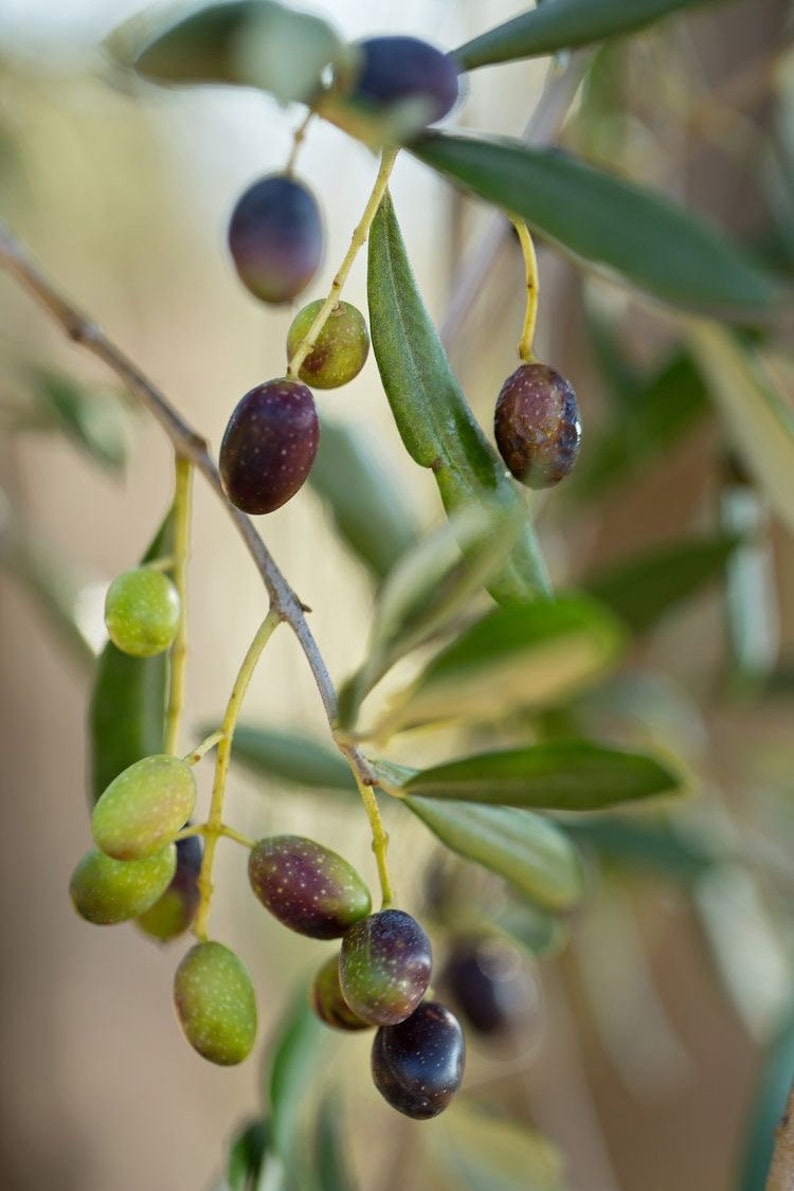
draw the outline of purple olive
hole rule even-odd
[[[338,854],[304,837],[283,835],[260,840],[250,852],[248,869],[249,881],[257,898],[284,925],[297,932],[313,938],[328,939],[341,937],[349,927],[370,913],[371,901],[368,889],[354,868]]]
[[[537,1023],[540,1010],[540,993],[534,974],[522,952],[508,940],[486,935],[457,938],[454,942],[439,979],[439,984],[445,988],[468,1024],[480,1035],[493,1039],[511,1039],[520,1031]]]
[[[309,995],[311,1007],[320,1020],[330,1027],[348,1032],[371,1028],[371,1024],[358,1016],[347,1004],[342,993],[339,978],[339,955],[335,954],[328,959],[317,972],[313,981]]]
[[[397,1024],[412,1013],[423,998],[429,984],[432,966],[432,954],[429,939],[420,925],[412,916],[401,910],[387,909],[374,914],[351,927],[344,936],[339,966],[340,983],[343,995],[350,1008],[364,1020],[377,1025]]]
[[[424,1002],[401,1024],[379,1028],[372,1046],[371,1067],[375,1086],[391,1106],[411,1118],[421,1120],[433,1118],[447,1107],[462,1082],[465,1057],[465,1043],[460,1024],[450,1011],[437,1002]]]
[[[232,504],[244,512],[257,515],[271,512],[283,505],[299,490],[307,478],[315,458],[319,441],[319,423],[313,397],[309,389],[301,383],[287,378],[278,378],[257,386],[242,398],[233,412],[225,431],[219,455],[220,474],[225,492]]]
[[[290,302],[304,290],[314,277],[323,259],[324,241],[322,219],[317,201],[305,185],[285,175],[274,174],[257,181],[238,200],[231,217],[228,233],[228,243],[240,279],[252,294],[266,302],[279,304]]]
[[[500,454],[513,476],[527,486],[537,489],[552,486],[570,473],[577,459],[581,438],[581,426],[576,395],[569,382],[548,366],[538,363],[522,364],[505,382],[498,397],[495,412],[495,437]]]
[[[458,69],[454,59],[426,42],[407,36],[382,36],[359,41],[355,46],[360,55],[358,70],[349,98],[354,104],[375,115],[386,114],[399,104],[414,103],[418,111],[417,128],[439,121],[453,108],[459,97],[459,82]]]

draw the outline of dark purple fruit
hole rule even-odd
[[[408,1017],[422,1000],[429,984],[432,966],[432,953],[429,939],[417,921],[404,911],[389,909],[376,913],[352,926],[344,936],[339,964],[340,984],[345,1000],[358,1016],[375,1025],[394,1025]]]
[[[226,495],[237,508],[249,514],[262,514],[274,511],[288,501],[306,481],[315,457],[319,441],[319,423],[312,394],[304,384],[287,378],[279,378],[257,386],[242,398],[233,412],[225,431],[221,446],[219,460],[221,478]]]
[[[371,1066],[375,1086],[391,1106],[411,1118],[421,1120],[435,1117],[447,1107],[462,1082],[465,1056],[465,1043],[460,1024],[450,1011],[436,1002],[424,1002],[408,1019],[397,1025],[382,1027],[377,1032],[372,1047]]]
[[[459,95],[459,77],[455,60],[424,41],[408,36],[382,36],[359,41],[355,47],[360,53],[359,67],[349,98],[357,106],[374,115],[386,114],[397,105],[415,104],[417,128],[437,122],[454,107]]]
[[[495,411],[495,438],[502,458],[514,477],[531,488],[538,489],[555,485],[572,470],[578,455],[581,438],[581,425],[575,392],[569,383],[554,370],[543,364],[532,363],[522,365],[505,381],[498,398]]]
[[[177,857],[176,870],[168,888],[153,906],[137,918],[137,925],[147,934],[161,942],[167,942],[184,933],[191,925],[198,909],[200,899],[198,881],[203,853],[202,843],[198,836],[190,836],[176,841]]]
[[[345,1031],[354,1031],[371,1028],[371,1023],[363,1020],[347,1005],[342,993],[339,978],[339,954],[330,957],[317,972],[310,990],[310,1003],[313,1010],[320,1020],[330,1027]]]
[[[539,992],[537,983],[521,951],[507,940],[488,936],[458,938],[453,945],[438,983],[446,989],[468,1024],[479,1034],[494,1039],[511,1037],[537,1019],[539,1007]]]
[[[228,243],[239,276],[251,293],[266,303],[289,303],[304,290],[316,273],[322,261],[324,249],[323,224],[317,201],[307,187],[284,174],[274,174],[257,181],[238,200],[231,217],[228,233]]]
[[[282,924],[299,933],[313,938],[328,939],[341,937],[350,926],[367,916],[371,908],[370,894],[362,879],[351,865],[336,853],[306,838],[289,835],[281,835],[260,840],[250,852],[248,868],[249,881],[257,898]]]

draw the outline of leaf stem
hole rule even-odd
[[[194,926],[194,933],[200,941],[207,941],[207,923],[213,891],[212,871],[217,843],[221,835],[229,835],[230,829],[223,824],[223,809],[233,736],[241,705],[264,647],[283,618],[279,613],[271,608],[250,644],[234,683],[224,715],[221,728],[222,734],[217,753],[215,774],[208,819],[204,828],[205,846],[198,882],[200,900]]]
[[[165,739],[165,752],[171,754],[177,753],[182,710],[184,705],[185,676],[187,657],[187,594],[186,585],[190,538],[193,464],[189,458],[176,451],[175,456],[174,539],[172,572],[174,584],[180,598],[180,618],[176,636],[170,651],[170,677]]]
[[[385,193],[399,148],[391,146],[383,149],[379,170],[369,198],[358,224],[353,232],[348,250],[333,280],[327,297],[303,340],[299,344],[289,361],[287,375],[296,380],[306,358],[312,351],[327,321],[335,307],[356,257],[367,240],[372,222]]]
[[[533,347],[539,299],[539,284],[537,260],[533,239],[526,223],[523,219],[511,215],[510,219],[517,233],[522,251],[525,267],[527,296],[525,314],[521,335],[518,345],[518,353],[521,363],[531,363],[534,359]]]

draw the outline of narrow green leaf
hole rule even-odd
[[[775,1131],[785,1108],[794,1072],[794,1005],[791,1005],[785,1022],[768,1049],[760,1079],[745,1146],[745,1155],[737,1191],[765,1191],[775,1140]]]
[[[518,139],[465,137],[429,132],[413,143],[410,150],[421,160],[484,199],[526,219],[531,228],[582,260],[604,267],[668,303],[725,317],[751,317],[771,310],[780,294],[777,283],[741,255],[738,249],[706,223],[662,195],[595,168],[568,153],[530,148]]]
[[[652,756],[580,740],[561,740],[505,751],[479,754],[421,771],[407,781],[405,788],[408,793],[436,799],[455,799],[479,803],[561,811],[591,811],[664,793],[681,792],[682,776],[669,765]]]
[[[714,324],[692,320],[688,324],[687,333],[692,349],[710,384],[709,391],[724,420],[734,449],[761,491],[765,493],[774,512],[790,530],[794,530],[794,415],[773,390],[757,361],[730,332]]]
[[[667,458],[672,447],[703,419],[709,408],[708,394],[702,375],[690,353],[677,348],[648,379],[625,380],[621,385],[618,410],[597,441],[590,446],[578,463],[571,480],[574,495],[581,501],[588,502],[616,485],[644,477],[650,468]]]
[[[674,12],[703,4],[709,0],[583,0],[555,0],[524,13],[468,42],[453,52],[462,69],[470,70],[487,65],[543,55],[596,42],[612,36],[634,32]]]
[[[436,1143],[450,1171],[454,1172],[465,1191],[565,1191],[566,1185],[562,1155],[551,1142],[525,1125],[496,1115],[492,1111],[471,1103],[460,1102],[444,1117]]]
[[[369,237],[368,292],[372,342],[377,364],[399,433],[409,454],[420,466],[431,468],[448,514],[469,506],[498,504],[524,514],[524,500],[477,424],[454,374],[416,286],[391,201],[387,195],[376,216]],[[529,518],[502,571],[489,580],[488,589],[499,603],[525,602],[549,590],[548,576]]]
[[[235,1137],[229,1151],[224,1179],[220,1191],[254,1191],[259,1177],[269,1140],[269,1130],[267,1121],[256,1119],[245,1125]]]
[[[437,801],[412,795],[404,797],[404,803],[433,833],[447,847],[464,858],[479,864],[507,880],[528,899],[544,909],[557,913],[568,912],[577,905],[583,894],[582,872],[575,850],[560,829],[549,820],[528,811],[499,806],[487,806],[455,801]]]
[[[371,571],[378,580],[383,579],[402,555],[418,541],[418,526],[406,502],[404,493],[396,478],[376,453],[363,432],[356,428],[324,420],[319,448],[308,482],[327,504],[332,514],[340,537],[350,549]]]
[[[119,471],[125,466],[128,450],[127,423],[124,408],[118,396],[108,391],[101,393],[89,392],[66,375],[49,370],[32,369],[30,376],[38,404],[53,418],[55,424],[96,462],[111,471]]]
[[[677,880],[686,885],[691,885],[705,875],[721,857],[718,847],[677,827],[674,822],[605,816],[600,818],[569,820],[563,826],[566,834],[579,846],[592,849],[601,860],[643,873],[651,872]]]
[[[272,93],[281,103],[309,101],[320,88],[325,68],[347,56],[348,51],[335,31],[328,23],[313,15],[296,11],[272,0],[237,0],[204,6],[175,23],[134,20],[113,33],[107,44],[111,54],[124,65],[132,65],[140,76],[161,83],[199,84],[214,83],[254,86]]]
[[[109,641],[100,656],[89,707],[90,787],[94,801],[123,769],[143,757],[163,751],[168,673],[168,660],[166,654],[140,659],[122,653]],[[171,553],[173,522],[170,511],[142,560],[148,561]]]
[[[740,539],[729,535],[716,535],[710,538],[690,539],[645,552],[611,568],[586,578],[585,585],[590,594],[613,611],[636,633],[650,630],[673,607],[690,598],[710,582],[724,575],[726,565]]]
[[[267,1082],[273,1143],[274,1148],[289,1170],[295,1159],[295,1148],[300,1132],[304,1110],[310,1088],[325,1064],[329,1033],[311,1010],[305,988],[300,988],[294,995],[291,1008],[279,1027],[272,1045]]]
[[[411,687],[395,699],[375,731],[387,734],[436,721],[460,719],[475,722],[494,722],[519,709],[553,706],[586,688],[603,675],[620,654],[624,633],[613,616],[586,597],[566,596],[553,600],[496,609],[463,632],[455,641],[433,658]]]
[[[342,1114],[338,1096],[327,1095],[319,1106],[314,1134],[312,1153],[314,1181],[314,1191],[354,1191],[358,1184],[351,1169],[345,1141]]]
[[[340,754],[325,747],[313,739],[302,734],[272,729],[248,723],[241,723],[236,726],[233,743],[232,760],[243,765],[256,775],[310,788],[332,789],[356,792],[356,786],[349,767]],[[207,727],[201,735],[209,735],[213,728]]]

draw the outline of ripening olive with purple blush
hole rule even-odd
[[[339,955],[335,954],[328,959],[317,972],[310,989],[309,997],[311,1006],[314,1012],[323,1023],[335,1029],[349,1032],[372,1028],[372,1024],[362,1019],[349,1007],[342,994],[339,977]]]
[[[453,58],[424,41],[409,36],[382,36],[359,41],[354,47],[360,54],[358,69],[349,98],[356,105],[374,114],[383,114],[400,104],[415,103],[420,114],[416,127],[432,124],[447,115],[457,102],[460,90],[458,68]]]
[[[504,383],[496,404],[494,425],[496,442],[503,460],[514,477],[527,486],[538,489],[555,485],[571,471],[578,456],[581,439],[581,425],[576,395],[568,381],[548,366],[538,363],[522,364]]]
[[[450,1011],[437,1002],[424,1002],[401,1024],[379,1028],[374,1039],[371,1056],[371,1068],[375,1086],[391,1106],[412,1119],[423,1120],[435,1117],[448,1106],[462,1082],[465,1058],[465,1043],[460,1024]]]
[[[371,899],[368,889],[356,871],[344,858],[309,839],[288,834],[260,840],[250,852],[248,870],[249,882],[257,898],[282,924],[299,933],[313,938],[328,939],[341,937],[349,927],[370,913]]]
[[[275,174],[256,181],[239,199],[232,214],[228,231],[228,244],[240,279],[253,295],[266,302],[278,304],[290,302],[302,292],[314,277],[323,259],[324,243],[322,219],[317,201],[306,186],[285,175]]]
[[[359,374],[367,359],[370,341],[366,323],[360,311],[350,303],[339,301],[332,310],[312,349],[306,357],[298,372],[299,378],[315,388],[330,389],[345,385]],[[319,312],[324,304],[323,300],[316,300],[305,307],[297,314],[289,329],[287,340],[288,359],[292,358],[309,332]]]
[[[304,384],[287,378],[278,378],[255,387],[242,398],[233,412],[224,433],[219,455],[219,468],[224,489],[231,503],[244,512],[255,515],[269,513],[281,507],[302,487],[308,476],[315,458],[319,442],[319,422],[312,394]]]
[[[438,982],[445,988],[469,1025],[478,1033],[491,1039],[513,1039],[517,1033],[536,1025],[539,1019],[541,1007],[539,986],[527,959],[520,949],[507,940],[492,936],[482,935],[455,939]]]
[[[200,901],[198,882],[203,854],[201,839],[195,835],[176,840],[177,859],[176,870],[169,886],[151,908],[137,918],[137,925],[148,935],[162,943],[176,938],[189,928],[195,917]]]
[[[363,1019],[376,1025],[395,1025],[410,1015],[423,998],[429,984],[432,966],[432,953],[429,939],[420,925],[412,916],[401,910],[387,909],[374,914],[351,927],[344,936],[339,964],[340,983],[343,995],[350,1008]]]

